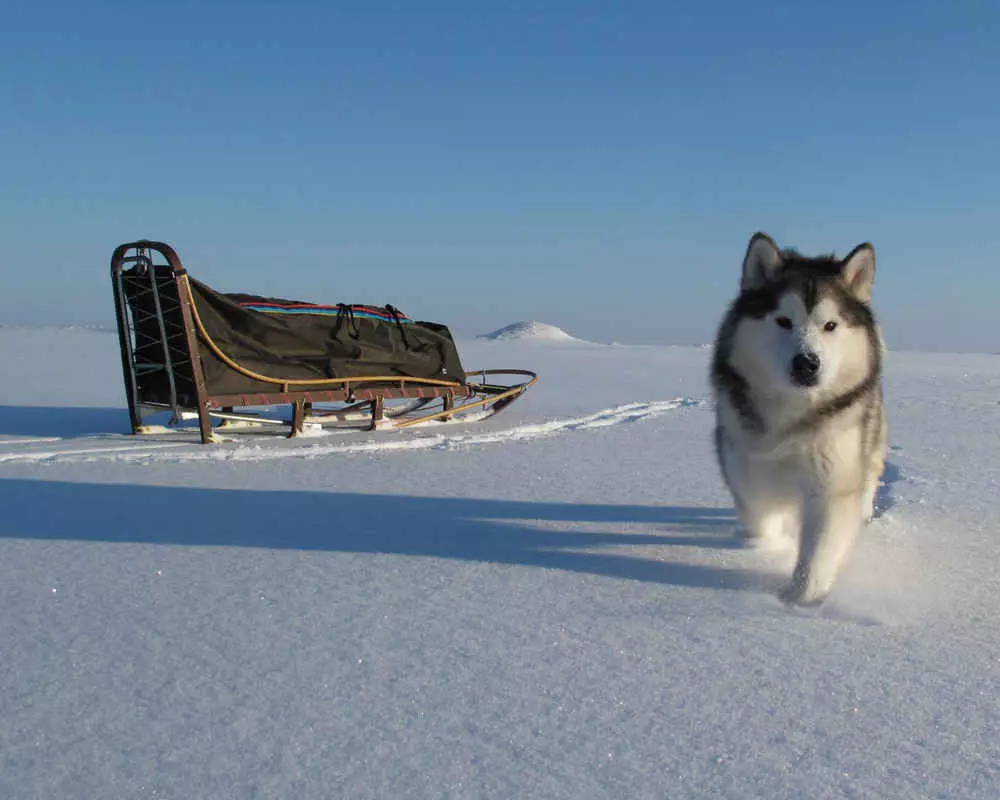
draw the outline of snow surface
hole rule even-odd
[[[535,369],[542,381],[503,414],[480,423],[291,440],[260,434],[205,448],[181,436],[146,439],[127,437],[116,338],[96,331],[0,329],[0,643],[0,797],[8,798],[840,798],[995,798],[1000,796],[1000,581],[998,501],[1000,357],[889,353],[886,384],[892,447],[878,520],[869,526],[829,601],[818,609],[790,610],[774,597],[788,575],[790,555],[741,549],[732,535],[736,517],[714,465],[704,348],[575,346],[540,342],[459,342],[466,366]]]
[[[537,321],[522,321],[505,326],[488,334],[482,334],[476,338],[483,340],[502,341],[530,341],[553,342],[583,342],[584,340],[576,338],[557,326]]]

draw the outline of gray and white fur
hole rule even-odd
[[[798,557],[791,582],[782,595],[787,602],[813,605],[825,599],[864,522],[872,517],[887,444],[882,388],[882,338],[870,305],[875,269],[874,248],[868,243],[857,246],[845,259],[805,257],[792,250],[781,250],[769,236],[759,232],[752,237],[744,259],[740,292],[720,323],[710,375],[716,400],[715,442],[720,469],[733,496],[747,541],[761,543],[787,536],[798,538]]]

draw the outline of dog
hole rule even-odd
[[[825,600],[864,523],[872,518],[888,442],[882,388],[883,338],[870,305],[875,269],[874,247],[862,243],[841,260],[828,256],[812,258],[778,246],[764,233],[752,236],[743,261],[740,290],[721,322],[715,342],[710,376],[716,408],[715,446],[721,473],[733,497],[747,543],[765,544],[789,535],[798,541],[797,564],[782,599],[791,604],[814,605]]]

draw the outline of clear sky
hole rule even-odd
[[[481,333],[524,318],[550,322],[587,339],[641,343],[707,342],[736,285],[746,241],[758,229],[806,252],[845,252],[865,239],[875,243],[878,269],[875,299],[891,347],[1000,351],[1000,3],[994,2],[590,2],[190,2],[37,2],[7,3],[0,15],[0,322],[112,322],[108,259],[117,243],[143,237],[169,241],[196,276],[216,288],[330,302],[394,303],[412,316],[446,322],[459,334]]]

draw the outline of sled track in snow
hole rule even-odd
[[[363,441],[339,442],[321,441],[309,444],[258,436],[219,445],[204,446],[186,441],[169,441],[167,436],[158,441],[140,440],[127,436],[52,439],[0,441],[0,465],[7,463],[74,463],[99,461],[176,463],[232,461],[251,462],[295,458],[319,458],[354,454],[426,450],[450,450],[482,445],[526,441],[652,419],[679,408],[700,407],[703,401],[686,398],[677,398],[672,400],[632,403],[609,408],[585,416],[522,424],[511,428],[473,433],[431,433],[385,432],[373,434]],[[439,428],[445,431],[451,424],[441,422]],[[429,424],[423,431],[433,430]]]

